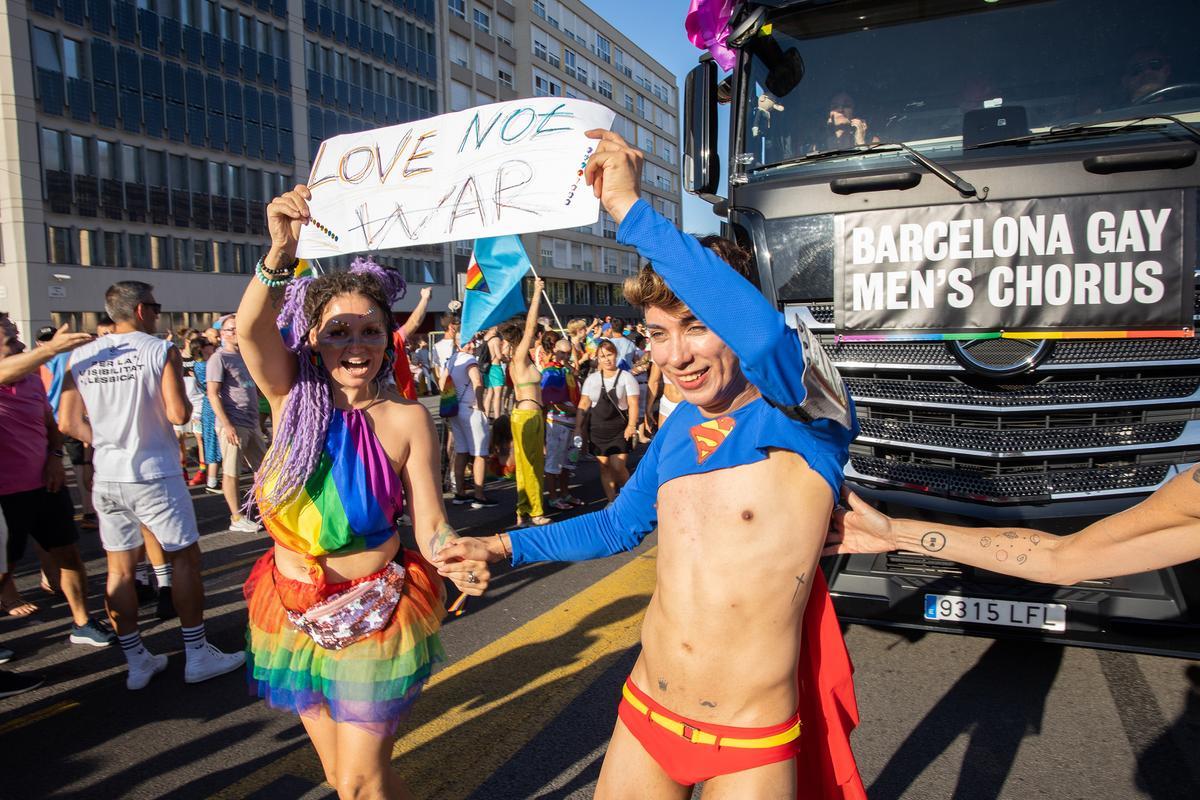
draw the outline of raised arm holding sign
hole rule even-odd
[[[410,123],[332,137],[320,144],[307,184],[312,196],[308,202],[312,223],[300,231],[298,256],[309,258],[588,225],[598,219],[599,202],[584,185],[583,171],[596,143],[583,135],[587,129],[611,127],[615,113],[589,101],[551,97],[525,99],[488,105]]]

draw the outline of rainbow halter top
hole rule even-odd
[[[329,424],[323,449],[315,470],[302,487],[285,503],[274,507],[260,503],[263,525],[277,544],[305,556],[315,564],[316,557],[360,551],[376,547],[387,541],[394,533],[394,523],[404,507],[404,487],[393,468],[378,438],[371,429],[368,415],[360,410],[335,410]]]

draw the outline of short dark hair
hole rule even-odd
[[[451,325],[457,326],[461,327],[461,318],[459,315],[452,313],[445,313],[441,316],[440,321],[441,327],[443,331],[448,330]]]
[[[110,286],[105,295],[105,307],[108,314],[114,321],[133,321],[136,317],[137,306],[153,291],[153,285],[140,281],[121,281]]]

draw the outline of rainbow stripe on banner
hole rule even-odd
[[[1189,328],[1161,330],[1077,331],[1055,331],[1037,332],[997,331],[958,333],[928,333],[906,332],[858,334],[837,334],[837,342],[931,341],[953,341],[995,339],[1077,340],[1098,339],[1191,338],[1195,329]]]
[[[482,270],[473,254],[465,277],[465,289],[479,291],[486,293],[491,293]]]

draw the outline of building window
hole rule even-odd
[[[594,304],[598,306],[605,306],[610,305],[610,288],[609,284],[594,284],[593,287]]]
[[[42,163],[44,171],[52,171],[63,172],[67,171],[66,164],[65,138],[62,132],[42,127],[41,132]]]
[[[240,274],[246,274],[249,270],[247,255],[246,245],[241,243],[232,245],[233,255],[233,272]]]
[[[546,10],[544,0],[532,0],[532,9],[534,14],[543,19],[546,19]]]
[[[542,239],[540,246],[540,266],[547,268],[554,268],[553,241],[548,239]]]
[[[596,36],[596,53],[599,58],[606,63],[611,63],[610,46],[609,40],[597,33]]]
[[[52,32],[35,26],[34,30],[33,43],[35,64],[37,68],[61,74],[63,70],[56,35]]]
[[[78,232],[78,263],[83,266],[93,266],[98,265],[97,262],[98,249],[96,245],[97,236],[95,231],[87,229],[80,229]]]
[[[144,185],[144,174],[142,162],[140,156],[140,148],[130,145],[122,145],[121,165],[122,169],[122,181]]]
[[[513,44],[514,32],[514,23],[503,16],[498,16],[496,20],[496,36],[503,41],[511,46]]]
[[[472,102],[472,90],[467,86],[456,81],[450,81],[450,111],[457,111],[471,107]]]
[[[465,0],[448,0],[448,6],[450,13],[459,18],[465,20]]]
[[[168,244],[167,238],[162,236],[150,235],[150,242],[149,265],[150,269],[161,270],[170,269],[170,262]]]
[[[611,100],[613,97],[612,85],[610,81],[606,80],[600,80],[598,84],[598,90],[601,96]]]
[[[501,59],[497,72],[497,79],[499,83],[511,89],[515,88],[514,77],[514,69],[513,65]]]
[[[590,303],[589,290],[589,285],[582,281],[576,281],[573,285],[573,301],[575,305],[587,305]]]
[[[476,28],[485,33],[491,33],[491,26],[490,15],[479,9],[474,9],[473,14],[474,24]]]
[[[548,292],[551,302],[562,304],[569,302],[568,297],[568,285],[567,281],[558,279],[551,279],[547,281]]]
[[[148,237],[144,234],[128,234],[129,252],[129,261],[127,265],[132,268],[147,268],[150,266]]]
[[[189,239],[175,237],[171,239],[173,246],[173,256],[172,263],[179,269],[186,269],[192,262],[192,247]]]
[[[103,249],[103,263],[110,267],[127,267],[125,256],[123,238],[120,232],[104,232],[101,241]]]
[[[202,240],[193,240],[191,266],[193,270],[200,271],[209,271],[210,267],[209,254],[209,242]]]
[[[479,75],[489,78],[495,73],[495,66],[493,54],[489,51],[476,45],[475,50],[475,72]]]
[[[73,264],[74,262],[71,256],[71,233],[68,228],[53,226],[47,226],[47,237],[48,261],[52,264]]]
[[[469,42],[464,38],[455,34],[450,34],[449,53],[451,62],[464,67],[469,67]]]

